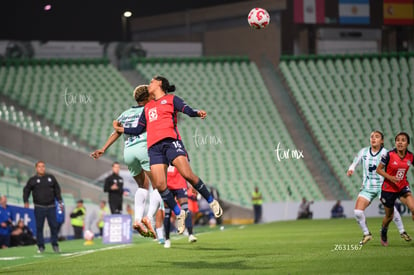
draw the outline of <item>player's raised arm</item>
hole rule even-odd
[[[363,153],[363,149],[361,149],[358,153],[358,154],[354,159],[352,163],[349,167],[347,172],[347,176],[351,176],[353,173],[356,167],[360,162],[362,158]]]
[[[123,134],[116,131],[113,131],[109,137],[108,138],[104,145],[101,149],[96,150],[90,154],[91,157],[95,159],[95,160],[100,158],[111,145]]]
[[[207,115],[206,111],[202,110],[197,110],[192,108],[185,103],[182,99],[177,96],[174,96],[173,102],[174,106],[174,109],[178,111],[186,114],[191,117],[199,117],[203,119],[207,116]]]

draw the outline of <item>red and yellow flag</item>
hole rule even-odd
[[[384,20],[384,25],[414,25],[414,0],[384,0],[383,8]]]

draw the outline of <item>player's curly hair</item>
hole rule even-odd
[[[176,89],[175,85],[170,85],[169,80],[162,76],[155,76],[153,79],[160,81],[161,81],[161,89],[165,92],[167,93],[174,92]]]
[[[136,101],[139,102],[145,101],[149,96],[148,87],[148,85],[140,85],[136,87],[133,93],[133,95]]]

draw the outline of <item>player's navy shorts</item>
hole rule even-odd
[[[380,199],[383,205],[389,208],[393,208],[395,204],[396,199],[401,197],[410,192],[412,192],[411,191],[408,185],[401,190],[402,191],[396,192],[392,192],[382,191],[381,193],[381,197]]]
[[[187,190],[186,188],[183,188],[179,189],[170,189],[170,191],[176,199],[188,198],[187,194]]]
[[[173,138],[168,138],[160,141],[156,143],[149,148],[148,153],[150,160],[150,165],[159,164],[167,164],[167,165],[171,164],[174,159],[179,156],[184,156],[188,158],[187,153],[181,140],[171,139]]]

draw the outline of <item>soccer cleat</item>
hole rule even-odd
[[[190,235],[189,236],[188,240],[191,244],[192,243],[197,241],[197,238],[192,234]]]
[[[134,229],[141,235],[145,237],[149,237],[149,232],[147,228],[145,228],[143,224],[139,222],[135,221],[133,225],[133,229]]]
[[[147,227],[149,235],[149,237],[151,237],[155,239],[156,239],[156,234],[152,226],[150,219],[148,217],[144,217],[142,220],[142,223]]]
[[[176,223],[177,233],[181,235],[184,232],[185,228],[185,221],[187,214],[187,212],[181,209],[181,210],[180,214],[176,217]]]
[[[222,216],[223,212],[223,211],[218,201],[214,199],[209,205],[210,205],[210,207],[213,211],[215,218],[218,218]]]
[[[171,247],[171,243],[169,239],[168,239],[166,240],[165,241],[164,248],[170,248]]]
[[[381,229],[381,244],[384,246],[388,246],[387,235],[387,230]]]
[[[56,253],[60,253],[60,251],[59,246],[55,245],[57,246],[53,246],[53,251]]]
[[[43,247],[39,247],[37,251],[37,253],[42,254],[43,253],[45,249]]]
[[[408,242],[412,240],[412,238],[407,234],[408,233],[404,231],[404,232],[400,234],[401,238],[402,238],[406,241]]]
[[[364,235],[362,239],[359,243],[360,247],[361,246],[365,244],[369,241],[372,240],[372,234],[369,232],[368,234]]]
[[[159,244],[163,245],[164,243],[165,245],[165,240],[166,239],[162,238],[158,240]]]

